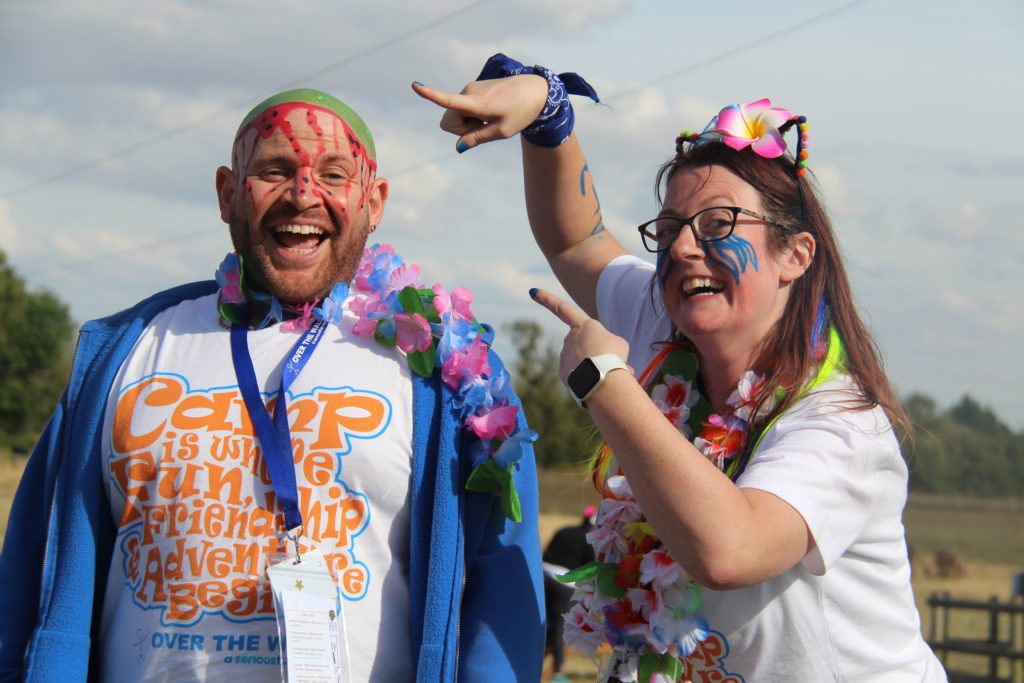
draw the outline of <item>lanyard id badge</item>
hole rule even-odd
[[[314,548],[305,552],[300,559],[288,558],[269,567],[268,572],[274,597],[275,610],[282,651],[282,680],[292,683],[347,683],[351,682],[342,602],[339,587],[332,577],[322,553]]]
[[[300,554],[300,540],[303,533],[303,521],[298,505],[298,493],[287,413],[287,391],[309,360],[323,336],[327,323],[318,320],[296,343],[286,359],[271,418],[262,399],[247,341],[248,327],[237,323],[231,329],[232,360],[244,403],[263,451],[268,473],[285,521],[285,536],[294,544],[294,559],[289,557],[268,567],[282,652],[282,679],[291,683],[349,683],[350,677],[345,629],[340,591],[321,552],[315,548]],[[242,318],[247,320],[247,313],[242,309]]]
[[[298,539],[302,532],[302,518],[298,506],[298,496],[287,411],[287,391],[312,356],[323,336],[328,323],[318,320],[300,338],[291,350],[283,369],[272,418],[268,414],[261,395],[248,345],[248,328],[239,322],[232,326],[230,339],[233,365],[244,403],[262,449],[269,476],[285,519],[285,527],[298,552]],[[247,313],[243,308],[242,315],[245,320]]]

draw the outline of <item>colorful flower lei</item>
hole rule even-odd
[[[420,266],[405,263],[390,244],[377,244],[365,249],[352,284],[336,283],[327,297],[299,308],[283,305],[273,296],[246,288],[240,256],[229,252],[215,275],[220,288],[218,310],[226,321],[240,322],[240,305],[251,299],[264,304],[267,310],[257,329],[279,322],[282,331],[304,331],[316,320],[339,325],[346,309],[359,318],[353,327],[354,334],[373,337],[381,345],[401,349],[412,371],[426,378],[439,371],[442,380],[456,395],[455,404],[460,422],[476,437],[468,451],[472,469],[466,483],[466,489],[499,494],[505,515],[518,523],[523,519],[512,473],[526,446],[538,440],[537,432],[517,425],[519,406],[512,405],[509,375],[503,368],[493,372],[488,360],[489,344],[485,339],[485,327],[474,318],[471,308],[473,296],[469,289],[457,288],[448,293],[439,283],[428,289],[419,283]]]
[[[701,589],[669,554],[647,521],[624,475],[608,476],[608,470],[596,474],[604,479],[602,500],[594,530],[587,535],[598,559],[559,578],[575,585],[572,608],[565,616],[564,638],[566,643],[592,657],[603,641],[611,645],[615,658],[612,673],[623,681],[677,681],[682,672],[682,658],[689,656],[708,635],[708,625],[701,613]],[[667,347],[653,361],[640,380],[648,386],[648,394],[668,420],[708,458],[734,480],[742,470],[756,399],[765,379],[750,371],[745,372],[727,402],[732,411],[724,417],[713,413],[709,402],[695,389],[698,366],[695,354],[680,347]],[[606,456],[599,461],[609,465],[611,458]]]

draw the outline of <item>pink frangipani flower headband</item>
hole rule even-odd
[[[798,134],[796,152],[794,156],[797,176],[805,176],[808,154],[807,150],[809,137],[806,117],[792,114],[788,109],[772,107],[769,99],[765,98],[748,104],[726,106],[713,118],[700,134],[684,129],[676,139],[676,151],[681,153],[684,142],[696,146],[709,142],[717,141],[737,150],[749,148],[758,155],[767,158],[777,158],[786,152],[787,146],[783,136],[793,126],[797,126]]]

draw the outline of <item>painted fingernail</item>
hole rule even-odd
[[[539,291],[538,288],[531,288],[529,291],[530,298],[535,300],[537,296]]]
[[[469,144],[464,141],[459,141],[456,146],[457,153],[461,154],[469,149]]]
[[[414,81],[414,85],[422,87],[423,87],[426,85],[422,82],[418,81]]]

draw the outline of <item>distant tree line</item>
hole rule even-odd
[[[30,451],[59,398],[70,369],[74,327],[67,306],[49,291],[29,291],[0,251],[0,448],[24,454]],[[1011,431],[991,410],[966,395],[949,410],[940,410],[933,399],[915,392],[906,399],[905,406],[916,426],[913,435],[902,435],[903,449],[909,466],[912,491],[989,496],[1020,496],[1024,491],[1024,434]],[[558,377],[558,350],[553,342],[546,340],[538,323],[524,318],[509,324],[506,331],[515,350],[508,359],[515,389],[522,399],[529,423],[542,437],[536,445],[536,456],[541,467],[579,465],[587,461],[601,441],[586,411],[575,404]]]
[[[73,325],[66,305],[48,291],[28,292],[23,281],[8,263],[4,252],[0,250],[0,447],[23,453],[30,450],[56,404],[69,373]]]
[[[948,410],[939,410],[932,398],[915,393],[905,399],[904,405],[915,425],[914,439],[904,439],[903,448],[910,472],[910,486],[913,491],[998,497],[1019,497],[1024,495],[1024,433],[1014,432],[999,420],[993,411],[967,395]]]
[[[1016,433],[1000,421],[993,411],[966,395],[949,410],[940,410],[932,398],[915,393],[906,398],[904,405],[915,424],[914,433],[900,435],[910,474],[910,488],[915,491],[980,496],[1012,497],[1024,495],[1024,433]],[[561,384],[558,375],[558,352],[552,343],[543,339],[540,325],[530,320],[517,320],[507,327],[518,354],[511,364],[514,387],[522,400],[529,423],[541,436],[534,449],[540,466],[561,466],[585,462],[601,442],[585,410],[578,407]]]
[[[520,319],[509,324],[507,329],[516,352],[515,357],[509,364],[515,391],[522,400],[528,423],[541,437],[535,445],[535,455],[540,466],[545,467],[582,464],[588,460],[600,443],[599,436],[587,412],[577,405],[563,385],[558,375],[559,355],[553,343],[544,339],[540,325],[532,320]]]

